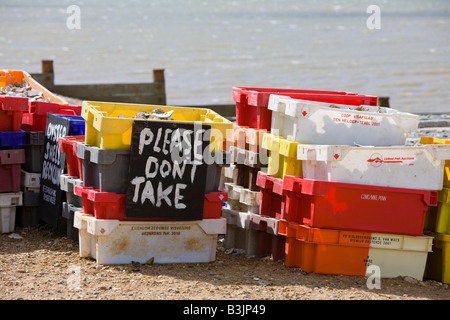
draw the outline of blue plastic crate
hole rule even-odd
[[[17,149],[22,149],[26,142],[26,132],[24,131],[2,131],[4,132],[0,132],[0,150]]]
[[[80,116],[71,115],[53,114],[56,116],[67,119],[70,121],[69,133],[68,134],[69,136],[80,135],[85,135],[85,120],[84,118]]]

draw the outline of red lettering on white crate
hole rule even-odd
[[[384,163],[402,163],[411,161],[415,161],[415,157],[385,157],[384,159],[382,155],[378,153],[373,153],[367,161],[368,162],[373,166],[375,167],[379,167],[380,166]],[[410,163],[407,165],[414,165],[414,163]]]

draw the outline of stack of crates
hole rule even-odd
[[[425,273],[425,277],[434,280],[440,281],[446,284],[450,284],[450,160],[445,160],[443,187],[438,193],[438,207],[430,207],[425,224],[425,232],[434,238],[432,250],[428,256]],[[425,136],[420,138],[420,144],[439,144],[450,145],[450,139],[439,139]]]
[[[28,98],[4,95],[0,95],[0,193],[0,229],[2,233],[9,233],[14,231],[16,220],[16,208],[22,205],[23,197],[21,189],[21,167],[25,160],[25,152],[24,148],[25,142],[25,133],[21,129],[22,113],[28,110]],[[9,84],[14,83],[15,77],[8,71],[2,70],[0,73],[0,86],[2,90]]]
[[[227,198],[227,193],[219,190],[222,167],[228,163],[229,154],[224,151],[226,131],[232,128],[232,123],[211,110],[165,106],[84,101],[82,107],[82,116],[86,122],[85,141],[76,143],[76,153],[78,160],[81,183],[74,185],[74,194],[81,198],[81,210],[74,211],[74,225],[78,230],[81,257],[93,257],[100,264],[127,264],[133,261],[145,263],[150,260],[157,263],[200,262],[214,261],[218,235],[226,232],[225,220],[221,216],[221,209]],[[131,154],[131,134],[135,115],[139,112],[150,112],[156,108],[173,111],[172,120],[165,120],[161,122],[171,122],[190,123],[199,122],[206,124],[219,131],[218,135],[211,137],[211,149],[225,159],[222,163],[208,164],[204,199],[197,199],[204,202],[203,220],[179,220],[125,217],[126,194],[128,186],[128,172]],[[160,120],[148,120],[157,124]]]
[[[236,104],[236,124],[233,130],[233,138],[229,140],[229,147],[232,152],[232,165],[224,171],[224,189],[228,191],[228,202],[221,215],[226,217],[228,222],[228,230],[225,240],[225,247],[242,249],[249,255],[254,255],[258,257],[268,256],[275,261],[284,258],[284,252],[285,236],[278,232],[280,217],[274,208],[268,209],[267,204],[274,206],[275,200],[271,198],[273,182],[268,180],[263,182],[260,177],[281,178],[285,174],[301,174],[301,165],[296,158],[296,143],[281,137],[272,130],[273,119],[272,111],[269,107],[269,97],[274,94],[285,94],[291,97],[307,99],[313,101],[334,102],[338,101],[358,105],[363,103],[376,105],[377,97],[359,95],[355,93],[328,91],[281,89],[240,87],[233,87],[232,96]]]
[[[424,235],[425,218],[429,208],[437,205],[437,191],[442,189],[444,159],[450,158],[450,149],[436,145],[405,146],[407,133],[418,128],[418,116],[388,108],[366,105],[355,106],[346,104],[316,102],[279,95],[270,95],[269,108],[273,111],[271,133],[265,137],[265,146],[271,150],[270,163],[279,165],[269,169],[268,174],[259,173],[258,180],[264,191],[261,200],[262,212],[269,212],[280,218],[279,233],[286,235],[285,262],[287,266],[298,267],[307,272],[364,276],[371,275],[374,267],[378,267],[382,278],[408,276],[421,280],[423,279],[427,257],[431,249],[433,237]],[[293,161],[300,163],[288,165],[289,169],[296,169],[297,175],[283,171],[286,166],[288,153],[274,151],[283,139],[288,140],[287,145],[291,145]]]
[[[15,218],[10,228],[11,232],[14,226],[25,227],[34,227],[38,225],[37,209],[39,205],[39,190],[40,176],[42,169],[42,161],[44,149],[44,145],[46,118],[48,112],[52,113],[71,114],[81,113],[81,106],[68,106],[66,102],[55,95],[33,79],[27,72],[19,70],[0,70],[0,87],[4,88],[10,84],[15,86],[22,85],[26,82],[31,90],[38,91],[43,95],[41,100],[29,99],[26,95],[18,96],[11,96],[7,94],[0,96],[0,120],[2,160],[8,166],[3,167],[2,178],[4,174],[7,179],[2,179],[2,183],[7,184],[12,183],[9,189],[21,191],[22,199],[15,213]]]

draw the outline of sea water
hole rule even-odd
[[[167,105],[199,105],[232,103],[231,94],[233,86],[245,86],[358,92],[364,94],[390,97],[390,107],[409,112],[450,112],[450,1],[444,0],[325,1],[301,0],[226,0],[135,0],[129,1],[107,0],[63,1],[59,0],[12,1],[0,0],[0,68],[25,70],[31,73],[40,72],[41,60],[54,59],[55,83],[61,84],[153,82],[152,69],[165,69]],[[378,12],[368,10],[372,4],[379,8]],[[374,29],[369,22],[376,18],[377,24]]]

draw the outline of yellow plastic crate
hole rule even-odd
[[[290,175],[300,177],[302,177],[302,161],[297,159],[297,147],[299,143],[276,136],[269,133],[264,133],[262,143],[262,148],[268,150],[270,154],[269,157],[267,173],[272,176],[282,179],[285,175]]]
[[[223,151],[226,139],[231,137],[233,128],[233,123],[212,110],[204,108],[175,107],[169,106],[119,103],[103,102],[83,101],[82,106],[82,117],[86,120],[85,129],[85,142],[90,145],[105,149],[130,149],[132,129],[133,121],[157,121],[187,123],[197,123],[211,126],[211,136],[210,151]],[[154,109],[161,108],[166,112],[173,110],[172,118],[175,120],[139,120],[131,118],[141,111],[149,113]]]
[[[431,279],[435,280],[440,281],[446,284],[450,284],[450,234],[443,234],[431,232],[429,235],[434,237],[432,252],[429,252],[426,265],[425,278]]]
[[[445,234],[450,234],[450,188],[444,188],[438,192],[438,203],[436,219],[435,224],[435,232]]]
[[[446,144],[450,145],[450,140],[448,139],[441,139],[430,137],[421,137],[420,142],[422,144]],[[450,186],[450,160],[446,160],[445,162],[444,171],[444,179],[443,186],[449,188]]]

